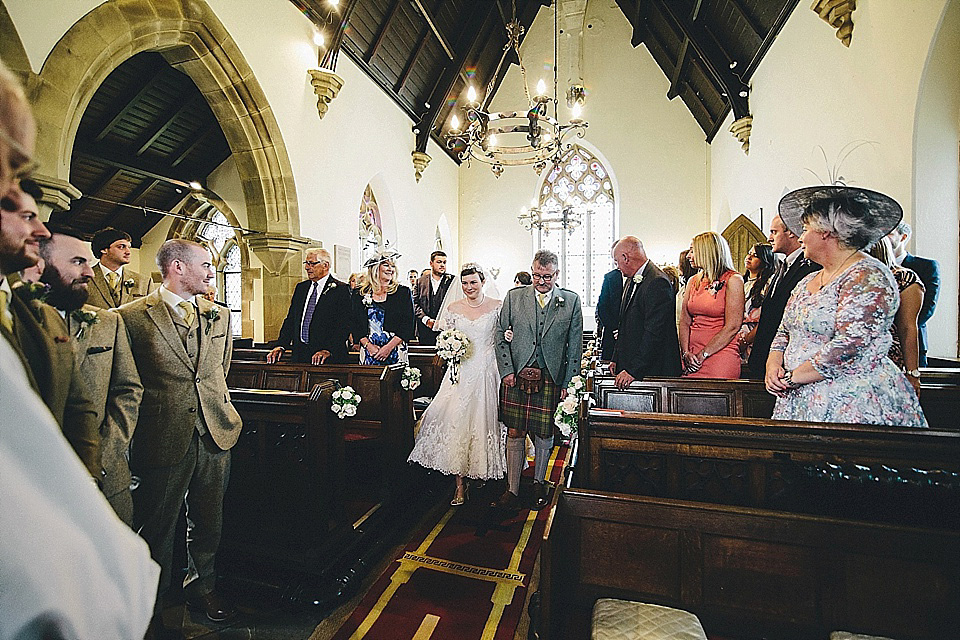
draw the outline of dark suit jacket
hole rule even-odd
[[[601,356],[602,360],[612,360],[614,345],[614,332],[619,328],[620,318],[620,310],[623,294],[623,277],[619,269],[615,269],[605,274],[597,303],[596,314],[598,329],[602,329]]]
[[[384,302],[378,304],[384,311],[384,330],[395,334],[405,342],[412,340],[414,335],[414,311],[409,288],[399,285],[397,290],[393,294],[389,294]],[[360,338],[369,335],[369,323],[367,315],[367,308],[363,301],[365,295],[358,288],[353,294],[351,301],[351,329],[355,343],[359,343]]]
[[[786,272],[774,290],[768,292],[761,305],[761,314],[748,364],[751,376],[756,379],[763,379],[765,375],[766,363],[772,342],[779,328],[789,297],[799,282],[807,275],[821,269],[820,265],[804,258],[801,254]]]
[[[327,362],[333,364],[343,364],[349,361],[346,342],[350,331],[348,311],[351,303],[350,289],[347,285],[330,275],[318,297],[309,328],[309,342],[305,344],[300,339],[301,328],[305,304],[312,284],[310,280],[301,281],[296,286],[288,312],[282,326],[277,340],[272,346],[292,346],[294,362],[310,362],[312,355],[321,350],[328,350],[331,354]]]
[[[5,334],[27,364],[40,396],[61,428],[65,436],[90,473],[99,483],[102,479],[100,421],[81,372],[75,366],[74,343],[63,320],[54,308],[38,301],[27,299],[25,287],[14,287],[10,307],[14,320],[14,335]]]
[[[676,322],[676,300],[671,280],[654,264],[650,262],[643,268],[643,278],[623,305],[620,314],[618,335],[612,360],[616,363],[618,371],[625,370],[638,379],[651,376],[676,377],[681,374],[680,353]]]
[[[926,323],[933,315],[939,294],[940,284],[940,274],[939,265],[936,260],[915,256],[908,253],[903,259],[902,266],[910,269],[917,273],[925,288],[922,305],[917,319],[919,334],[920,366],[926,366],[927,362],[926,356],[928,343]]]
[[[421,322],[424,317],[436,319],[445,296],[454,278],[452,274],[447,273],[443,275],[436,294],[433,293],[431,280],[433,276],[429,273],[420,277],[414,297],[414,309],[417,322],[421,324],[417,328],[421,344],[435,344],[438,332],[429,329]]]
[[[115,297],[104,275],[104,268],[98,264],[93,267],[94,276],[88,288],[89,292],[87,304],[100,308],[111,309],[148,294],[149,281],[138,273],[123,267],[123,282],[120,286],[120,298]],[[132,281],[131,285],[123,284]]]

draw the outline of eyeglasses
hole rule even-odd
[[[536,281],[551,282],[554,278],[556,274],[543,275],[535,273],[533,273],[531,277]]]
[[[305,261],[302,263],[306,266],[310,266],[311,267],[319,265],[325,263],[322,261]]]

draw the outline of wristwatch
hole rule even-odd
[[[908,376],[916,378],[920,378],[921,377],[921,373],[919,369],[915,368],[915,369],[908,370],[904,373]]]

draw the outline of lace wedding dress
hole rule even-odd
[[[449,313],[441,329],[456,328],[463,332],[471,342],[461,363],[460,380],[456,385],[451,383],[449,373],[445,375],[438,392],[422,416],[416,443],[408,460],[446,474],[459,475],[475,479],[500,479],[505,473],[504,425],[498,420],[498,401],[499,377],[495,355],[495,337],[498,326],[499,307],[473,320],[453,312]]]

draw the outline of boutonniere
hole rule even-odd
[[[71,317],[77,322],[79,323],[79,328],[75,336],[75,338],[79,340],[83,338],[86,332],[87,328],[99,322],[99,319],[96,312],[89,311],[85,311],[81,309],[76,309],[71,313]]]
[[[565,303],[565,301],[563,297],[558,295],[555,299],[555,306],[558,308],[563,307]]]
[[[638,285],[642,282],[643,278],[643,274],[639,271],[633,275],[632,278],[633,282]]]
[[[724,282],[720,280],[717,280],[710,284],[707,288],[710,291],[716,296],[720,291],[723,288]]]
[[[123,281],[123,287],[129,292],[135,285],[135,281],[131,278]]]
[[[204,333],[208,335],[214,322],[219,319],[220,312],[218,306],[215,306],[202,313],[202,316],[206,318],[208,322]]]
[[[336,282],[335,282],[331,280],[328,287],[330,289],[336,288],[337,286]]]
[[[372,295],[368,293],[363,296],[362,301],[365,306],[369,308],[373,305],[373,300]]]
[[[27,301],[33,301],[44,302],[50,291],[50,285],[43,283],[22,281],[17,288],[20,292],[23,298]]]

